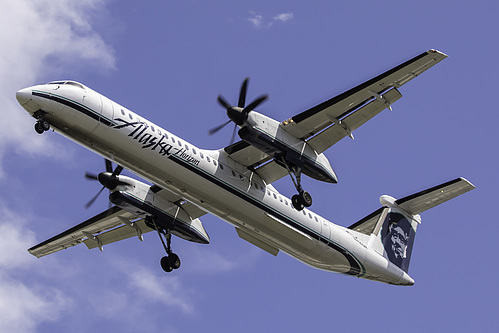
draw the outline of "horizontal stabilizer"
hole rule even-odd
[[[384,195],[379,199],[384,207],[396,207],[401,209],[409,215],[416,215],[467,192],[475,188],[469,181],[463,178],[458,178],[453,180],[397,200],[389,196]],[[384,212],[384,208],[382,207],[369,215],[350,226],[349,229],[368,235],[372,233],[376,234],[380,227],[378,221],[382,220],[382,216]]]
[[[413,215],[418,214],[443,203],[475,188],[476,187],[467,180],[463,178],[458,178],[453,180],[403,198],[396,200],[395,203],[406,212]]]

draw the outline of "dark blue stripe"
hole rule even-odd
[[[45,98],[62,104],[72,108],[108,126],[114,125],[111,121],[101,117],[100,114],[95,112],[90,109],[66,99],[59,97],[55,95],[33,91],[32,95],[39,97]]]

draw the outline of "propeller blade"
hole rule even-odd
[[[90,180],[98,180],[98,176],[92,173],[88,172],[85,173],[85,178],[89,179]]]
[[[112,174],[111,177],[117,177],[122,172],[123,168],[122,166],[118,165]]]
[[[267,96],[266,94],[261,96],[256,99],[243,109],[242,113],[248,114],[249,112],[253,110],[259,105],[267,99],[268,99],[268,94]]]
[[[247,89],[249,79],[247,76],[243,82],[241,86],[239,97],[238,107],[243,108],[244,108],[245,104]]]
[[[235,142],[235,138],[237,127],[236,123],[234,126],[234,127],[230,143],[229,145],[231,145]]]
[[[216,133],[232,121],[230,120],[228,120],[228,121],[208,131],[208,134],[211,135],[212,135]]]
[[[96,200],[105,188],[106,187],[102,187],[96,195],[84,206],[86,210],[87,209],[96,201]]]
[[[111,173],[113,172],[113,168],[112,163],[110,160],[106,159],[105,160],[106,171]]]
[[[223,95],[219,95],[217,99],[220,105],[221,104],[225,109],[229,109],[231,106],[222,96]]]

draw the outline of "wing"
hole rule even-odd
[[[89,249],[99,247],[102,251],[102,246],[107,244],[131,237],[138,236],[142,241],[142,234],[153,230],[146,225],[144,220],[140,219],[116,206],[115,206],[73,227],[29,249],[30,253],[39,258],[46,255],[74,246],[83,242]]]
[[[291,118],[280,123],[280,128],[286,131],[297,138],[304,140],[319,154],[323,152],[346,136],[353,137],[352,132],[386,108],[391,108],[391,104],[403,97],[397,89],[409,81],[447,57],[444,53],[434,50],[429,50],[378,76]],[[231,158],[247,167],[258,174],[267,184],[271,183],[287,175],[286,169],[280,166],[268,155],[247,143],[243,141],[239,141],[223,149]]]
[[[346,136],[351,135],[351,132],[386,108],[390,108],[390,105],[402,96],[397,89],[409,81],[447,57],[444,53],[434,50],[430,50],[415,57],[388,71],[316,106],[301,113],[281,123],[281,127],[293,136],[306,140],[319,154]]]

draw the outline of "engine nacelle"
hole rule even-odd
[[[141,218],[152,216],[156,224],[163,229],[169,229],[175,235],[181,238],[194,242],[207,244],[209,241],[209,237],[202,224],[198,218],[192,219],[180,203],[175,203],[167,200],[151,190],[151,186],[131,178],[123,176],[119,176],[121,181],[127,182],[127,185],[120,185],[110,194],[109,199],[113,204]]]

